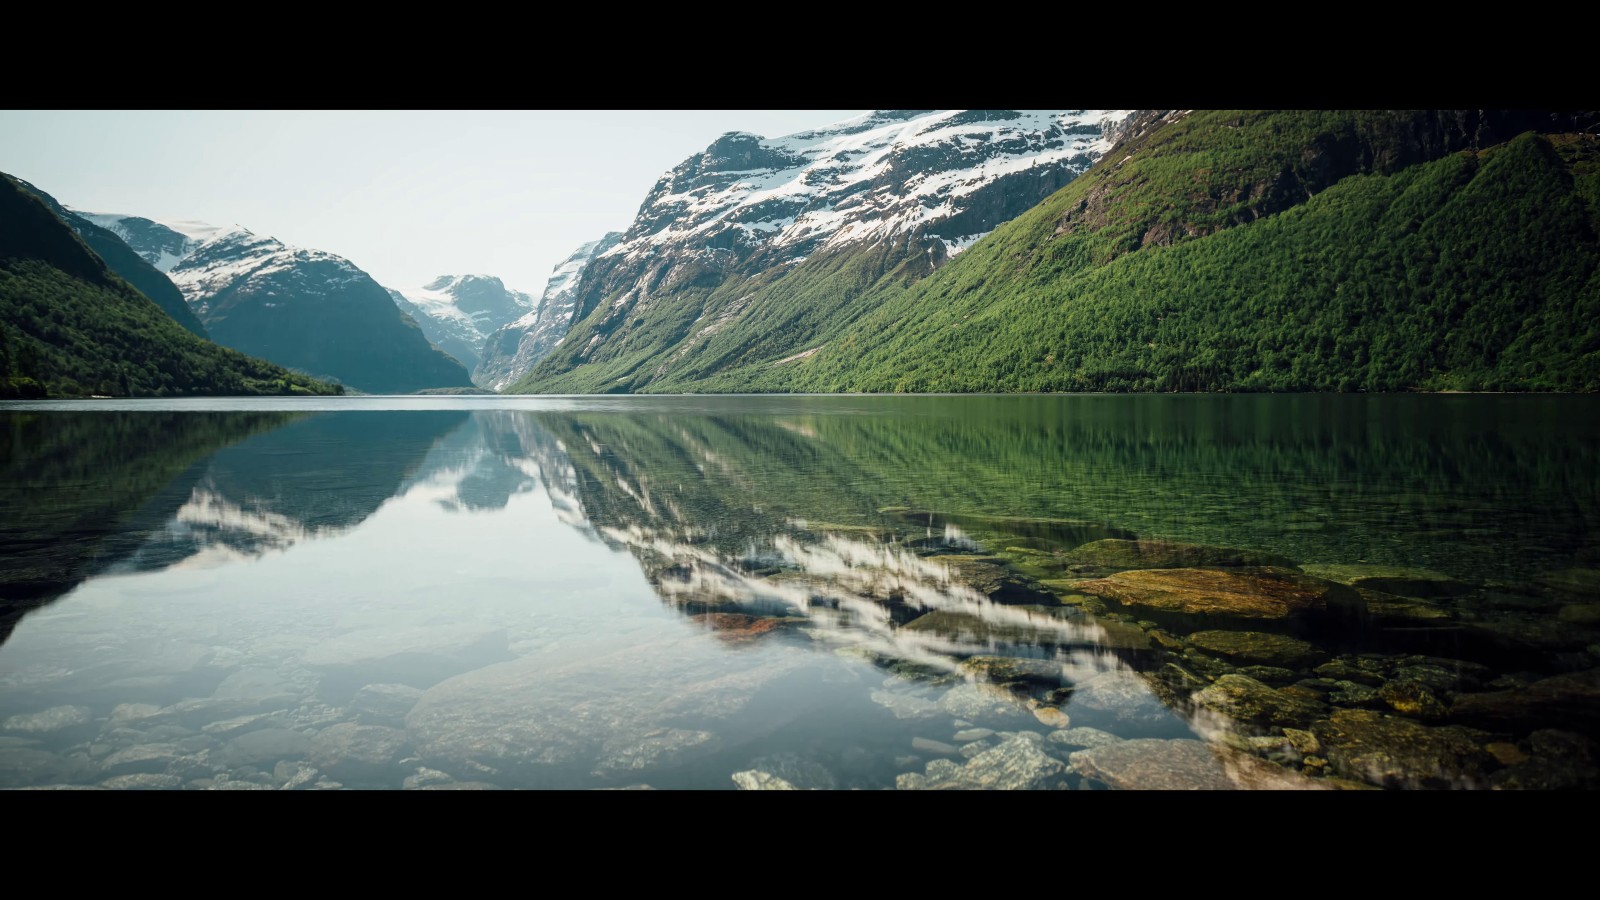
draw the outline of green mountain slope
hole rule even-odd
[[[1095,167],[1028,212],[1000,227],[930,276],[907,284],[878,282],[860,295],[872,308],[789,341],[770,340],[757,352],[648,386],[648,390],[767,391],[1363,390],[1443,389],[1600,391],[1600,138],[1582,132],[1596,116],[1458,111],[1205,111],[1147,118]]]
[[[117,234],[64,207],[50,195],[31,184],[19,179],[19,183],[45,203],[56,215],[70,226],[91,250],[101,257],[110,269],[151,300],[188,331],[202,338],[209,338],[204,326],[189,308],[177,286],[163,273],[142,257]]]
[[[88,394],[129,395],[338,393],[340,389],[225,348],[193,335],[115,273],[50,208],[8,176],[0,176],[0,396],[38,395],[42,389],[61,397]]]

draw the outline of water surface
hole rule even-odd
[[[628,787],[707,788],[1573,787],[1594,785],[1600,661],[1600,406],[1593,398],[1482,396],[815,397],[789,396],[116,401],[0,405],[0,785],[191,789]],[[1240,610],[1281,594],[1294,609]]]

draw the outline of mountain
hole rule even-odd
[[[874,112],[824,128],[774,139],[736,132],[724,135],[659,179],[620,243],[589,261],[573,289],[574,323],[565,338],[511,391],[627,391],[680,389],[734,368],[801,358],[880,303],[882,293],[925,276],[1003,222],[1029,209],[1086,170],[1112,144],[1112,133],[1128,111],[911,110]]]
[[[890,296],[847,329],[835,329],[812,356],[779,366],[749,366],[693,385],[700,390],[857,391],[1278,390],[1308,391],[1483,390],[1600,390],[1600,139],[1593,133],[1600,114],[1538,111],[1212,111],[1147,111],[1128,124],[1126,140],[1084,176],[966,251],[937,274]]]
[[[559,343],[571,326],[576,305],[575,291],[582,273],[593,258],[608,251],[622,240],[622,232],[609,232],[599,240],[586,243],[555,268],[535,309],[496,330],[481,345],[481,357],[474,372],[474,380],[481,386],[499,390],[521,378]]]
[[[9,176],[0,174],[0,395],[79,395],[92,393],[115,395],[339,393],[341,389],[223,347],[192,334],[116,273],[42,200]]]
[[[19,184],[32,193],[73,229],[84,242],[117,274],[150,299],[188,331],[202,338],[209,337],[201,323],[188,308],[180,291],[164,274],[135,251],[116,233],[63,206],[50,195],[30,183],[18,179]]]
[[[111,213],[84,214],[104,227],[117,227],[132,247],[155,265],[169,265],[168,274],[213,338],[228,346],[370,392],[401,393],[427,388],[470,386],[467,372],[458,362],[431,345],[417,324],[396,306],[386,290],[352,262],[326,251],[296,248],[237,226],[222,228],[194,222],[158,221]]]
[[[498,328],[530,311],[534,305],[531,295],[508,289],[499,278],[485,275],[462,275],[458,276],[440,276],[422,287],[399,290],[388,288],[395,305],[413,318],[431,342],[460,361],[470,371],[477,367],[486,338]]]

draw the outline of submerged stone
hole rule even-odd
[[[1196,625],[1211,621],[1282,622],[1324,616],[1332,612],[1358,613],[1363,601],[1352,588],[1284,569],[1218,569],[1180,568],[1121,572],[1106,578],[1078,583],[1077,588],[1153,618]]]
[[[92,721],[91,711],[88,707],[72,705],[62,705],[32,713],[12,715],[4,720],[3,727],[5,731],[27,734],[48,734],[87,725]]]
[[[1038,684],[1053,687],[1061,683],[1062,677],[1062,665],[1057,661],[1040,659],[996,656],[972,656],[958,664],[958,671],[970,677],[996,684]]]
[[[749,770],[733,773],[731,777],[739,790],[797,790],[796,786],[789,782],[769,773],[757,770]]]
[[[723,612],[709,612],[690,616],[690,619],[708,628],[720,639],[729,643],[744,643],[752,641],[779,629],[790,620],[782,618]]]
[[[1433,598],[1454,597],[1470,591],[1472,586],[1445,574],[1424,568],[1359,564],[1328,564],[1324,565],[1308,565],[1301,567],[1307,574],[1355,587],[1411,598]]]
[[[1191,646],[1212,654],[1224,657],[1239,664],[1254,664],[1291,669],[1313,666],[1327,658],[1327,653],[1307,642],[1283,635],[1260,632],[1214,630],[1195,632],[1188,637]]]
[[[309,753],[311,763],[329,777],[342,782],[396,781],[395,766],[409,742],[404,731],[384,726],[338,723],[322,730],[312,738]]]
[[[1600,598],[1600,568],[1569,568],[1547,573],[1535,577],[1538,583],[1561,592],[1580,596]]]
[[[149,773],[140,773],[114,776],[101,782],[101,786],[110,790],[174,790],[182,787],[183,779],[176,775]]]
[[[101,763],[102,770],[109,776],[146,773],[165,773],[170,765],[188,754],[184,749],[173,743],[137,745],[120,750],[106,757]]]
[[[1132,790],[1233,790],[1235,786],[1222,765],[1204,742],[1190,739],[1137,739],[1108,744],[1071,753],[1071,768],[1085,778],[1115,789]]]
[[[937,703],[926,698],[898,691],[879,690],[871,692],[869,696],[872,701],[890,711],[898,719],[924,718],[938,715],[941,708]]]
[[[0,747],[0,787],[19,787],[98,780],[101,775],[100,768],[88,759],[75,755],[64,755],[34,748],[33,747]]]
[[[348,707],[350,712],[359,724],[403,726],[405,717],[423,695],[423,690],[407,685],[391,684],[368,684],[357,690]]]
[[[1341,775],[1393,787],[1463,788],[1483,786],[1487,771],[1497,763],[1466,730],[1453,726],[1429,726],[1367,710],[1338,710],[1328,719],[1316,723],[1311,729],[1325,748],[1325,756]]]
[[[1558,613],[1558,618],[1564,622],[1587,627],[1600,627],[1600,603],[1589,603],[1569,604],[1562,607]]]
[[[1449,710],[1450,720],[1493,730],[1520,732],[1557,725],[1591,734],[1600,733],[1600,668],[1554,676],[1536,681],[1521,689],[1457,695]]]
[[[902,789],[968,790],[1037,790],[1052,787],[1065,771],[1065,764],[1042,750],[1043,737],[1033,732],[1006,733],[994,746],[971,757],[961,766],[948,759],[935,760],[927,765],[925,775],[901,776],[896,785]]]
[[[1056,596],[1037,581],[1012,571],[1001,561],[992,557],[957,555],[942,555],[932,559],[947,568],[949,580],[970,588],[992,602],[1003,604],[1049,604],[1054,602]]]
[[[1116,671],[1101,674],[1077,685],[1071,697],[1069,712],[1088,711],[1103,714],[1125,725],[1138,726],[1151,726],[1170,721],[1173,715],[1152,692],[1148,683],[1132,672]]]
[[[987,691],[974,684],[965,683],[956,685],[939,698],[935,707],[947,715],[972,720],[989,719],[1018,720],[1029,716],[1029,712],[1015,699],[992,691]]]
[[[1123,569],[1153,569],[1207,567],[1269,566],[1293,567],[1295,562],[1282,555],[1245,549],[1153,540],[1105,539],[1084,544],[1066,554],[1067,561],[1080,564]]]
[[[1071,748],[1094,748],[1122,741],[1124,739],[1109,732],[1090,727],[1076,727],[1050,733],[1046,739],[1052,743]]]
[[[230,768],[249,766],[272,765],[281,760],[303,758],[309,753],[312,739],[309,735],[286,728],[269,727],[241,734],[214,752],[213,756],[220,764]]]
[[[1425,684],[1414,681],[1389,681],[1378,689],[1378,696],[1395,711],[1405,715],[1431,721],[1443,719],[1447,713],[1446,707]]]
[[[1062,641],[1063,632],[1058,619],[1041,614],[1036,625],[1007,621],[996,621],[978,615],[952,610],[932,610],[901,626],[902,630],[950,637],[957,640],[982,643],[997,642],[1045,645]]]
[[[820,762],[792,751],[779,751],[751,760],[748,768],[771,774],[788,782],[799,789],[816,790],[830,790],[839,787],[834,774]]]
[[[1231,674],[1221,676],[1215,683],[1194,695],[1193,701],[1196,706],[1225,716],[1236,721],[1263,726],[1293,726],[1308,723],[1323,711],[1323,705],[1313,700],[1271,687],[1244,675]]]

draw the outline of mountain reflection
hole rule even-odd
[[[286,549],[302,541],[335,536],[357,526],[426,469],[426,461],[435,444],[470,420],[466,412],[420,411],[398,416],[356,412],[313,415],[213,453],[187,500],[165,525],[114,570],[151,571],[186,561],[196,564],[252,557]]]

